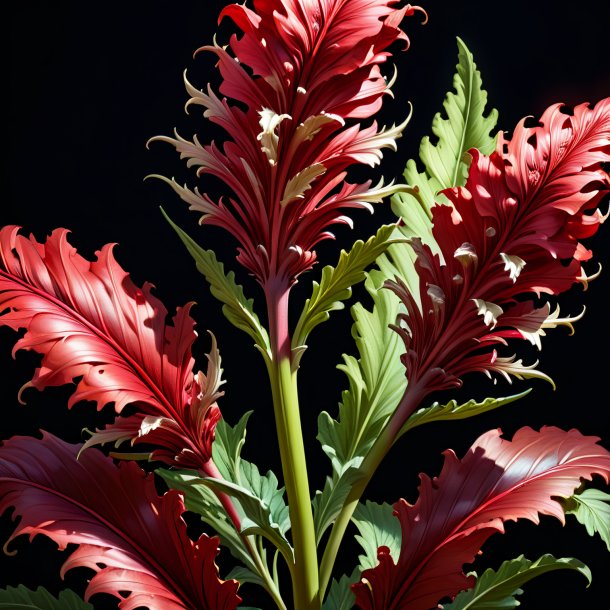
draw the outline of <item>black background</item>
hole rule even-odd
[[[170,311],[193,299],[200,336],[195,355],[200,363],[209,346],[205,328],[216,333],[224,360],[227,393],[219,405],[231,424],[247,409],[254,409],[244,455],[264,468],[279,469],[265,369],[249,338],[228,326],[189,257],[158,211],[161,203],[180,224],[237,272],[263,314],[259,287],[234,264],[234,242],[218,229],[198,229],[196,219],[165,185],[142,179],[148,173],[161,173],[183,181],[191,177],[170,147],[155,143],[148,152],[144,143],[153,135],[170,134],[174,126],[189,139],[196,131],[203,143],[219,136],[195,109],[188,118],[181,109],[186,100],[181,73],[187,66],[190,80],[202,89],[209,80],[218,83],[211,56],[192,57],[193,50],[211,41],[222,1],[141,1],[101,3],[23,1],[4,8],[7,50],[1,57],[5,105],[0,223],[19,224],[42,240],[56,226],[72,229],[71,242],[88,258],[104,243],[117,242],[116,256],[137,282],[151,281]],[[357,177],[398,178],[407,159],[413,156],[451,84],[457,53],[454,36],[460,35],[474,54],[492,105],[500,110],[499,128],[510,130],[523,115],[540,115],[551,102],[595,102],[610,93],[607,35],[610,10],[603,0],[564,7],[557,2],[516,1],[508,3],[473,2],[457,3],[426,2],[431,21],[423,28],[416,17],[403,24],[413,43],[410,51],[394,56],[399,73],[394,100],[387,98],[380,122],[395,123],[405,116],[409,99],[414,105],[414,118],[399,143],[398,154],[386,154],[382,169],[359,172]],[[572,338],[560,328],[544,341],[540,365],[559,385],[554,393],[547,384],[533,381],[534,392],[517,404],[472,420],[418,429],[392,450],[368,491],[368,498],[393,502],[399,497],[415,501],[418,472],[438,473],[442,462],[440,452],[450,446],[461,456],[480,433],[500,425],[509,437],[519,426],[552,424],[600,436],[610,449],[610,432],[607,393],[607,307],[610,285],[605,272],[584,296],[579,288],[561,300],[563,312],[576,313],[586,301],[588,312]],[[524,608],[603,608],[607,602],[608,555],[603,544],[571,519],[565,527],[546,517],[541,528],[527,522],[507,525],[508,536],[496,536],[486,545],[480,566],[493,566],[522,552],[533,559],[545,552],[580,558],[592,567],[595,582],[587,591],[579,575],[558,573],[531,583],[522,599]],[[2,328],[2,413],[0,439],[44,428],[73,442],[81,440],[81,428],[100,426],[112,418],[108,408],[98,416],[91,404],[78,404],[70,414],[65,406],[69,388],[27,392],[27,407],[17,405],[17,390],[29,379],[39,358],[25,352],[9,357],[15,334]],[[343,352],[353,353],[347,309],[313,334],[301,371],[302,409],[313,484],[320,487],[329,468],[315,440],[317,413],[328,409],[333,415],[345,379],[334,367]],[[0,557],[0,585],[44,585],[55,591],[63,587],[57,575],[63,557],[41,536],[30,545],[24,538],[14,543],[17,557]],[[337,240],[318,248],[322,264],[333,263],[340,247],[348,247],[356,237],[367,237],[378,224],[391,218],[387,205],[372,216],[357,214],[355,231],[337,230]],[[493,387],[484,377],[467,378],[462,398],[507,394],[522,385]],[[607,267],[610,256],[605,227],[591,243],[597,260]],[[302,279],[292,294],[296,313],[320,267]],[[357,548],[346,544],[339,561],[341,571],[352,570]],[[90,572],[78,569],[67,576],[67,585],[81,591]],[[2,541],[12,529],[7,514],[0,521]],[[226,43],[230,29],[226,23],[220,28],[219,43]],[[204,187],[213,195],[221,192],[212,181]],[[226,573],[228,552],[222,551],[221,568]],[[272,606],[254,595],[245,601]]]

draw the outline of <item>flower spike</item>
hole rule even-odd
[[[345,208],[370,209],[370,202],[379,202],[386,193],[382,188],[370,189],[370,182],[355,185],[344,182],[347,168],[354,164],[378,165],[384,148],[394,149],[407,121],[388,129],[379,129],[374,121],[368,128],[349,120],[370,118],[381,106],[382,97],[392,84],[383,77],[379,66],[389,58],[388,46],[401,39],[408,47],[408,38],[399,26],[403,18],[423,9],[409,5],[395,9],[396,0],[335,0],[298,2],[294,0],[254,0],[252,9],[236,3],[225,8],[219,19],[230,18],[243,34],[232,36],[228,47],[209,45],[199,49],[215,54],[222,79],[219,98],[208,85],[207,92],[199,91],[184,78],[190,98],[186,106],[202,105],[204,117],[224,128],[229,139],[222,145],[201,145],[195,136],[192,142],[178,136],[152,138],[172,144],[190,167],[197,167],[197,175],[209,174],[218,178],[233,192],[226,200],[212,201],[205,193],[167,181],[192,210],[202,213],[201,222],[226,228],[239,242],[237,259],[264,285],[271,284],[290,287],[300,273],[310,269],[317,259],[313,248],[319,241],[334,237],[327,229],[333,224],[352,224],[344,214]]]

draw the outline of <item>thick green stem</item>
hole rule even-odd
[[[294,601],[294,610],[319,610],[320,604],[318,581],[318,563],[316,542],[303,438],[300,417],[296,373],[292,370],[291,361],[290,336],[288,328],[288,301],[289,289],[280,290],[266,289],[271,339],[272,359],[269,368],[277,432],[284,478],[288,499],[295,559],[295,564],[292,570]]]
[[[333,526],[327,543],[320,568],[320,597],[322,600],[327,587],[330,580],[340,545],[353,514],[369,482],[383,459],[398,437],[405,422],[411,414],[418,407],[426,393],[424,384],[414,384],[408,386],[399,405],[364,459],[360,467],[362,478],[357,481],[351,489]]]

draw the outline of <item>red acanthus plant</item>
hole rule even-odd
[[[108,244],[90,262],[69,245],[67,229],[57,229],[42,243],[9,225],[0,230],[0,324],[23,333],[13,349],[35,351],[42,363],[20,392],[75,383],[68,407],[92,400],[99,410],[113,403],[115,420],[74,446],[44,431],[41,438],[14,436],[0,446],[0,511],[11,509],[19,520],[5,547],[18,535],[46,535],[62,549],[76,544],[61,571],[83,566],[94,571],[82,598],[66,590],[57,599],[43,589],[0,589],[0,606],[89,609],[99,592],[114,596],[122,610],[235,610],[242,601],[241,583],[260,586],[280,610],[431,610],[474,610],[517,606],[520,587],[540,573],[572,569],[591,579],[589,568],[576,559],[544,555],[534,562],[521,556],[480,574],[466,571],[489,537],[511,521],[572,514],[610,547],[610,495],[594,485],[610,482],[610,452],[594,437],[550,426],[519,429],[509,442],[497,428],[480,436],[461,460],[449,449],[438,478],[422,475],[418,501],[397,500],[392,506],[362,500],[368,484],[393,444],[421,424],[472,417],[523,397],[427,403],[437,390],[455,391],[472,371],[506,379],[550,378],[520,357],[503,353],[526,340],[539,348],[545,331],[580,319],[561,316],[550,300],[591,277],[582,267],[593,255],[582,242],[594,235],[605,218],[600,209],[610,191],[610,97],[592,106],[551,106],[534,127],[522,120],[511,135],[492,136],[498,113],[485,111],[487,97],[471,53],[461,40],[454,84],[432,126],[435,143],[425,137],[420,148],[423,172],[410,160],[403,185],[346,182],[350,165],[379,165],[384,147],[394,149],[407,121],[388,129],[360,123],[374,116],[395,80],[382,72],[393,44],[409,46],[401,22],[422,9],[394,0],[252,0],[251,5],[230,5],[221,12],[239,30],[227,44],[201,47],[216,56],[222,99],[209,85],[205,93],[186,82],[190,106],[203,106],[203,116],[222,127],[229,137],[222,145],[162,136],[197,170],[202,186],[192,189],[162,177],[209,224],[225,228],[238,243],[237,261],[257,280],[264,293],[268,325],[259,319],[253,302],[219,260],[171,222],[233,325],[249,334],[264,359],[270,382],[284,486],[242,456],[249,413],[232,426],[222,417],[217,402],[223,396],[221,358],[213,334],[205,373],[197,368],[191,350],[196,337],[190,304],[178,309],[172,320],[148,283],[139,288],[116,261]],[[349,386],[342,394],[338,418],[320,412],[318,440],[332,464],[322,489],[311,492],[300,416],[298,372],[309,334],[351,297],[352,287],[363,280],[373,306],[353,305],[353,335],[360,357],[344,356]],[[315,247],[336,223],[351,224],[347,209],[368,209],[391,195],[397,221],[341,253],[335,267],[324,267],[294,325],[287,314],[291,287],[317,262]],[[331,583],[341,542],[352,524],[363,551],[352,572]],[[231,553],[236,568],[221,577],[215,561],[221,544]],[[215,202],[205,193],[208,176],[216,177],[230,192]],[[182,515],[189,510],[215,533],[188,529]],[[106,456],[101,446],[111,443],[116,450]]]

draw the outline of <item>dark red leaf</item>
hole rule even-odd
[[[353,586],[361,610],[430,610],[442,597],[454,595],[473,584],[464,573],[461,566],[473,561],[481,546],[492,534],[504,531],[504,521],[526,518],[538,524],[540,514],[554,516],[564,522],[564,511],[555,497],[570,497],[583,479],[589,479],[597,473],[610,482],[610,452],[597,444],[598,438],[582,436],[576,429],[566,432],[554,427],[544,427],[539,433],[527,427],[519,430],[511,442],[500,438],[500,430],[494,430],[482,435],[460,461],[451,450],[445,452],[445,462],[439,478],[431,479],[422,474],[419,499],[413,506],[402,499],[394,505],[395,514],[400,521],[402,532],[401,552],[396,565],[385,547],[378,549],[379,565],[363,572],[361,582]]]
[[[220,581],[215,563],[219,539],[203,535],[195,542],[188,538],[185,524],[181,516],[185,509],[181,495],[172,490],[159,498],[155,489],[153,475],[148,475],[133,462],[123,463],[118,466],[98,451],[86,451],[77,462],[78,445],[71,445],[45,432],[42,440],[26,437],[15,437],[0,447],[0,514],[11,507],[20,519],[9,541],[21,534],[49,536],[63,550],[69,544],[79,545],[62,567],[62,575],[73,567],[86,566],[97,572],[86,589],[86,599],[97,593],[108,593],[120,598],[122,610],[133,610],[141,606],[156,610],[234,610],[241,601],[237,593],[237,581]]]

